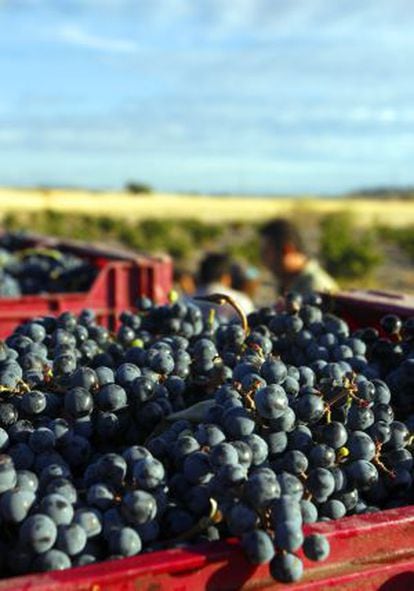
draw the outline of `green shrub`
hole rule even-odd
[[[378,242],[374,230],[357,227],[350,211],[326,215],[320,222],[320,255],[328,271],[335,277],[349,279],[365,278],[381,263],[382,257],[378,249]]]
[[[414,226],[409,226],[405,227],[399,228],[381,227],[377,230],[382,238],[387,241],[395,244],[404,252],[414,261]]]
[[[136,195],[143,194],[148,194],[152,193],[153,190],[151,186],[145,183],[132,181],[130,182],[129,182],[125,185],[125,189],[128,193]]]

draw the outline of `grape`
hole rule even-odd
[[[210,462],[213,468],[218,468],[222,466],[227,464],[234,465],[238,463],[239,459],[238,453],[234,446],[229,443],[224,442],[215,446],[212,450],[210,454]],[[182,439],[193,439],[191,438],[183,438],[185,437],[179,439],[177,443]]]
[[[97,381],[97,385],[101,387],[115,382],[114,372],[110,367],[102,366],[97,366],[94,371],[96,376]],[[78,385],[77,383],[73,385]]]
[[[313,534],[306,537],[304,541],[303,548],[304,553],[307,558],[314,561],[321,561],[326,559],[329,555],[330,551],[330,547],[329,542],[326,537],[320,534]]]
[[[319,506],[319,515],[323,517],[327,517],[330,519],[339,519],[345,516],[347,511],[346,507],[340,500],[334,499],[330,499]]]
[[[79,555],[72,558],[72,566],[75,567],[82,566],[86,566],[92,564],[94,564],[98,559],[95,555],[86,553],[87,552],[84,552]]]
[[[87,439],[81,435],[73,434],[61,449],[62,456],[71,468],[77,468],[80,466],[84,466],[88,462],[91,451],[91,445]]]
[[[57,538],[57,528],[53,520],[46,515],[40,513],[36,513],[27,518],[21,525],[19,533],[20,541],[33,551],[39,554],[46,552],[52,548]]]
[[[87,538],[85,530],[81,526],[75,523],[64,525],[59,525],[56,543],[56,548],[69,555],[72,556],[79,554],[84,548],[86,544]]]
[[[373,412],[370,408],[353,405],[349,410],[347,422],[347,427],[352,430],[364,430],[370,427],[375,421],[375,416]]]
[[[29,444],[32,451],[38,454],[44,451],[50,450],[54,447],[56,439],[52,431],[46,427],[39,427],[30,434],[29,439]]]
[[[313,469],[309,473],[307,483],[307,487],[317,502],[324,502],[333,492],[335,488],[335,481],[332,473],[324,468],[318,467]]]
[[[407,445],[410,435],[408,430],[405,424],[399,421],[393,421],[390,425],[391,432],[390,434],[390,438],[386,444],[387,449],[398,449],[403,448]]]
[[[279,483],[281,488],[282,494],[290,496],[298,500],[302,499],[304,488],[302,482],[294,475],[287,472],[281,472],[277,477]]]
[[[280,554],[276,554],[270,563],[270,573],[274,579],[286,583],[295,582],[301,579],[303,572],[303,563],[298,557],[293,554],[287,552]]]
[[[150,458],[144,458],[136,462],[133,469],[133,478],[135,483],[143,490],[152,490],[159,487],[163,482],[165,478],[165,471],[162,463],[156,459]]]
[[[195,433],[195,438],[201,446],[213,447],[219,444],[225,440],[225,436],[221,429],[215,425],[205,424],[201,424],[197,429]]]
[[[17,480],[17,476],[12,459],[10,456],[3,454],[0,457],[0,493],[2,493],[13,488],[15,485]]]
[[[389,450],[385,455],[386,462],[396,470],[400,469],[404,469],[411,472],[414,464],[412,453],[405,448],[398,449]]]
[[[143,524],[134,526],[135,531],[138,533],[143,544],[148,544],[153,542],[158,539],[160,531],[160,527],[158,521],[154,520]]]
[[[325,444],[318,444],[313,447],[310,452],[309,456],[310,464],[313,466],[326,468],[333,467],[336,461],[336,457],[335,450],[331,447]]]
[[[297,550],[302,546],[304,538],[302,531],[301,523],[296,520],[291,521],[282,521],[276,525],[275,534],[275,541],[278,548],[289,552],[293,552]]]
[[[50,517],[56,525],[67,525],[71,523],[74,515],[74,509],[68,500],[62,495],[55,493],[51,493],[43,497],[40,506],[41,512]]]
[[[108,411],[116,411],[126,407],[127,403],[127,395],[124,389],[116,384],[107,384],[100,389],[96,397],[97,404],[101,410]]]
[[[348,437],[348,433],[346,428],[343,424],[336,421],[332,421],[332,422],[328,424],[323,426],[322,433],[322,438],[324,443],[329,446],[336,450],[342,447],[346,444]]]
[[[314,423],[318,421],[323,415],[325,411],[323,402],[322,398],[313,394],[305,394],[298,399],[296,404],[295,411],[298,417],[303,421],[310,423]]]
[[[40,486],[45,487],[51,481],[60,478],[71,478],[71,472],[68,466],[62,461],[58,463],[49,463],[41,470],[40,475]]]
[[[350,459],[355,460],[361,459],[370,461],[374,458],[376,451],[375,444],[369,435],[362,431],[353,431],[350,435],[347,443],[347,447],[349,451],[350,455]]]
[[[247,469],[251,466],[253,454],[251,449],[247,443],[243,441],[236,441],[231,441],[231,445],[235,448],[238,455],[238,460],[241,465]]]
[[[115,382],[124,388],[128,388],[132,382],[136,379],[141,376],[141,372],[139,368],[135,365],[131,363],[122,363],[117,369],[115,373]]]
[[[22,490],[26,490],[34,493],[38,490],[39,482],[37,477],[35,473],[28,470],[17,470],[16,475],[16,487]]]
[[[296,415],[291,407],[287,407],[283,414],[277,418],[269,421],[269,425],[272,431],[283,431],[288,432],[293,430],[296,420]],[[290,393],[286,390],[286,386],[283,387],[288,395]]]
[[[45,394],[42,392],[34,390],[28,392],[22,397],[21,404],[21,410],[25,413],[29,415],[34,415],[42,413],[45,409],[47,404],[47,400]]]
[[[377,403],[384,404],[388,405],[391,401],[391,392],[389,386],[383,381],[377,378],[372,380],[372,384],[374,385],[375,391],[375,402]]]
[[[105,510],[113,506],[115,501],[114,497],[114,493],[109,486],[103,483],[95,483],[88,489],[87,494],[87,500],[88,504],[92,506],[101,510]]]
[[[144,491],[133,491],[126,494],[122,500],[121,509],[122,514],[131,525],[142,525],[154,519],[157,512],[157,507],[155,499],[152,495]]]
[[[16,409],[12,404],[5,402],[0,402],[0,427],[7,429],[8,428],[18,421],[18,413]],[[4,374],[3,374],[0,380],[0,383],[5,386],[9,385],[6,378]],[[13,380],[9,387],[13,389],[16,385],[19,378],[15,375],[15,380]]]
[[[192,513],[200,517],[209,513],[210,507],[210,502],[211,492],[210,488],[205,485],[196,485],[187,492],[184,497],[185,503]]]
[[[374,408],[375,421],[381,421],[387,424],[391,424],[394,420],[394,412],[392,408],[387,404],[377,404]]]
[[[279,360],[275,360],[271,359],[263,363],[260,370],[261,376],[265,379],[268,384],[281,384],[286,379],[287,375],[287,369],[285,364]]]
[[[378,480],[378,471],[372,463],[364,459],[360,459],[352,462],[347,465],[347,474],[352,481],[355,487],[361,490],[369,490]]]
[[[261,530],[257,529],[243,535],[242,538],[241,543],[250,563],[257,565],[266,563],[271,561],[275,553],[273,543],[268,534]]]
[[[309,464],[308,459],[305,454],[298,450],[289,450],[284,454],[283,461],[283,466],[286,471],[296,475],[304,474],[307,469]]]
[[[178,507],[172,506],[168,510],[164,516],[163,522],[169,537],[178,537],[192,529],[195,525],[194,518],[189,512]]]
[[[251,434],[256,426],[253,417],[243,408],[232,408],[225,412],[223,419],[223,424],[226,434],[233,438],[237,438],[244,437]]]
[[[265,440],[261,437],[255,433],[251,433],[253,434],[247,436],[242,440],[247,443],[252,451],[252,466],[259,466],[264,463],[267,458],[268,454],[268,446]]]
[[[247,471],[245,467],[239,464],[233,465],[228,464],[221,467],[217,473],[216,478],[216,483],[218,486],[218,490],[216,490],[216,495],[232,487],[238,487],[242,485],[247,478]]]
[[[29,446],[24,443],[18,443],[8,448],[8,455],[12,463],[17,470],[27,470],[32,468],[35,458],[35,456]],[[1,455],[0,458],[0,492],[2,489],[3,485],[2,483],[6,476],[2,471],[1,464]],[[8,473],[12,475],[12,472]]]
[[[92,538],[99,535],[102,530],[102,516],[100,512],[96,509],[88,508],[79,508],[74,512],[73,522],[81,526],[85,532],[88,538]]]
[[[20,523],[24,521],[35,501],[36,497],[34,491],[13,489],[6,492],[1,496],[0,503],[0,510],[1,516],[5,522],[14,523]]]
[[[115,487],[122,485],[126,476],[127,470],[127,461],[121,455],[113,453],[107,453],[100,457],[97,463],[97,472],[102,482]]]
[[[152,455],[146,447],[139,445],[131,445],[122,451],[122,456],[125,460],[127,464],[127,471],[131,473],[133,467],[136,462],[142,459],[148,458],[152,458]]]
[[[108,539],[108,545],[111,553],[127,557],[136,555],[142,550],[142,542],[137,532],[133,529],[129,527],[123,527],[118,529],[112,529],[109,534]]]
[[[280,485],[272,471],[268,472],[269,473],[257,472],[253,473],[248,479],[244,487],[244,492],[246,499],[251,505],[252,507],[261,509],[268,506],[272,501],[280,496],[281,492]]]
[[[211,472],[211,468],[208,455],[204,452],[198,451],[187,456],[184,462],[183,468],[184,474],[188,481],[194,484],[201,484],[208,481]]]
[[[288,400],[285,392],[282,387],[275,384],[273,384],[259,389],[256,393],[254,399],[257,409],[261,417],[268,419],[277,419],[283,415],[288,406]]]
[[[158,373],[163,375],[167,375],[172,373],[174,369],[174,360],[172,356],[168,353],[163,351],[160,351],[155,354],[150,361],[150,368],[154,371]]]
[[[318,517],[318,511],[316,507],[312,502],[308,500],[303,499],[300,501],[300,505],[303,523],[313,523],[317,521]]]
[[[78,499],[78,495],[77,491],[75,487],[69,479],[65,478],[54,478],[47,486],[45,490],[46,494],[53,494],[55,493],[64,497],[70,504],[75,505]]]
[[[87,390],[88,391],[94,391],[99,384],[104,385],[99,382],[98,371],[88,367],[79,367],[70,377],[69,385],[73,390],[79,387]],[[84,328],[79,326],[79,329]]]
[[[30,435],[34,430],[33,424],[29,420],[21,419],[9,427],[8,432],[10,442],[15,443],[27,443]]]
[[[73,418],[82,417],[90,414],[93,409],[93,398],[89,391],[85,388],[79,386],[71,389],[65,394],[64,406],[66,413]]]
[[[271,504],[271,515],[272,523],[276,529],[278,522],[293,521],[297,521],[300,525],[302,522],[302,515],[299,500],[295,497],[283,494]]]
[[[232,535],[240,536],[251,531],[256,527],[258,520],[256,512],[251,509],[246,505],[242,503],[238,503],[230,509],[226,516],[229,529]]]
[[[71,561],[69,557],[66,553],[56,549],[52,549],[38,556],[37,556],[33,563],[33,567],[34,571],[46,572],[53,570],[61,570],[66,569],[71,567]]]
[[[278,432],[272,432],[266,435],[266,439],[268,446],[269,454],[271,457],[280,454],[285,451],[288,445],[288,439],[287,435],[283,430]]]

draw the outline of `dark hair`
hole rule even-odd
[[[232,288],[239,291],[243,291],[245,286],[247,282],[258,279],[259,275],[259,270],[255,267],[251,265],[247,266],[239,262],[236,262],[231,264],[231,270]]]
[[[218,281],[225,275],[231,273],[231,262],[229,256],[223,253],[208,253],[203,259],[200,264],[198,277],[201,284],[205,284]]]
[[[281,251],[286,244],[293,244],[301,253],[306,253],[306,251],[302,237],[294,224],[288,220],[283,218],[277,218],[270,221],[260,228],[260,235],[270,240],[275,248]]]

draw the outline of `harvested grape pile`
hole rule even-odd
[[[19,327],[0,347],[0,555],[2,576],[67,568],[166,548],[238,536],[248,559],[254,564],[268,563],[273,578],[288,583],[302,578],[303,564],[297,553],[301,547],[308,558],[319,562],[330,554],[328,539],[318,534],[303,537],[303,524],[410,504],[413,500],[413,465],[411,431],[414,420],[413,384],[414,380],[413,318],[402,323],[395,315],[383,318],[384,338],[374,329],[361,329],[351,336],[346,321],[322,311],[318,295],[303,302],[298,295],[288,294],[283,313],[266,307],[251,314],[244,328],[240,323],[220,324],[212,312],[205,319],[196,304],[179,302],[157,307],[142,297],[137,314],[124,313],[116,336],[96,323],[92,311],[35,319]]]
[[[39,248],[25,248],[21,239],[11,234],[0,237],[0,297],[18,297],[22,295],[32,294],[83,291],[89,287],[96,275],[96,271],[94,267],[80,258],[72,254],[65,253],[55,249]]]

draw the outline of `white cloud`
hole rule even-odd
[[[106,53],[129,54],[137,52],[138,46],[136,42],[130,39],[118,38],[110,38],[87,32],[81,27],[77,25],[66,24],[59,27],[55,30],[58,40],[67,44],[88,49]]]

